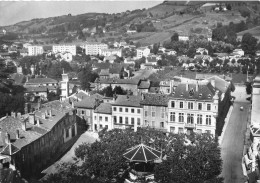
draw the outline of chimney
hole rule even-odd
[[[40,126],[40,120],[41,119],[37,118],[37,126]]]
[[[14,118],[16,118],[16,113],[15,112],[11,112],[11,116]]]
[[[6,131],[5,142],[6,144],[10,144],[11,140],[10,142],[10,134],[7,132]]]
[[[19,130],[17,128],[16,133],[16,139],[19,139],[20,137]]]
[[[199,85],[197,80],[195,91],[198,92],[198,89]]]
[[[189,86],[187,81],[186,86],[186,91],[188,91]]]
[[[46,119],[46,115],[44,111],[42,114],[42,119]]]
[[[144,100],[145,98],[144,94],[142,92],[141,94],[141,99]]]
[[[34,126],[35,122],[35,114],[34,113],[30,113],[29,116],[29,123],[33,124]]]
[[[52,110],[50,108],[49,112],[49,116],[52,117]]]
[[[26,130],[26,120],[24,119],[22,119],[22,128],[25,132]]]
[[[41,102],[39,98],[38,100],[37,107],[39,111],[41,107]]]

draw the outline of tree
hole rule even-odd
[[[95,80],[98,76],[98,74],[94,72],[92,72],[92,68],[91,65],[87,65],[83,68],[82,68],[78,74],[78,78],[79,78],[81,84],[81,88],[84,90],[89,90],[90,88],[90,82],[94,82]]]
[[[242,38],[241,45],[242,48],[245,52],[245,54],[255,55],[257,43],[257,39],[256,38],[252,36],[253,35],[249,33],[245,33]]]
[[[227,4],[226,8],[228,9],[226,10],[231,10],[232,9],[231,4]]]
[[[175,32],[171,38],[171,42],[178,41],[179,41],[179,34]]]
[[[126,92],[121,86],[115,86],[114,90],[113,88],[113,93],[115,94],[122,95],[126,95],[127,94],[127,90]]]
[[[246,82],[246,92],[248,95],[252,94],[252,83],[250,82]]]

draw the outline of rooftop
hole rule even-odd
[[[118,95],[116,99],[115,103],[114,103],[111,105],[117,106],[121,106],[136,107],[141,107],[140,104],[141,99],[141,95],[136,95],[138,96],[132,95]]]
[[[141,80],[138,86],[138,89],[149,89],[150,87],[150,81],[146,80]]]
[[[108,114],[112,114],[112,110],[111,105],[110,103],[101,103],[95,110],[94,112],[97,113]]]
[[[134,85],[138,85],[139,81],[139,79],[123,79],[111,78],[103,79],[97,78],[95,81],[95,83],[108,84],[127,84]]]
[[[36,84],[51,83],[58,83],[58,81],[51,78],[33,78],[35,79],[30,79],[30,80],[25,83],[27,84]]]
[[[161,106],[168,106],[168,103],[169,99],[168,95],[160,94],[156,94],[146,93],[148,94],[143,94],[143,100],[141,100],[140,104],[142,105],[146,105]]]
[[[89,96],[85,98],[81,101],[74,104],[75,107],[81,108],[94,109],[96,106],[96,99],[101,100],[103,100],[103,96],[99,94],[96,93],[96,94]]]

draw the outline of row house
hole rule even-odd
[[[168,117],[167,119],[168,111],[168,102],[169,100],[168,95],[162,94],[157,94],[145,93],[147,94],[142,94],[142,99],[140,102],[143,108],[143,127],[150,127],[159,130],[163,131],[167,131],[167,127]]]
[[[101,103],[94,111],[93,116],[93,123],[94,131],[98,131],[103,129],[106,128],[108,130],[112,130],[114,127],[112,119],[112,108],[111,103],[103,102],[105,103]]]
[[[89,130],[93,130],[94,129],[93,120],[93,114],[96,108],[101,104],[103,100],[103,96],[102,96],[98,94],[93,94],[95,95],[88,96],[81,100],[81,101],[73,103],[73,105],[76,110],[77,115],[81,118],[85,120],[86,125],[88,126]]]
[[[112,105],[112,117],[114,128],[125,129],[130,128],[135,130],[136,131],[138,127],[142,127],[143,125],[143,109],[141,105],[140,104],[141,99],[141,95],[136,95],[138,96],[132,95],[117,95],[119,96],[115,96],[115,101]]]
[[[1,144],[0,149],[0,155],[9,159],[9,163],[21,172],[21,176],[25,178],[30,178],[39,176],[42,171],[48,166],[56,161],[60,156],[66,152],[67,148],[71,147],[74,141],[76,136],[80,133],[79,122],[74,109],[64,103],[58,101],[54,101],[42,105],[36,112],[23,115],[12,112],[12,115],[0,120],[0,129],[1,127],[0,140]]]

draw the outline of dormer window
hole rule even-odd
[[[202,94],[199,94],[199,97],[202,97]]]
[[[183,91],[180,96],[182,97],[183,95]]]
[[[211,94],[208,94],[208,98],[211,98]]]
[[[190,97],[194,95],[194,91],[193,88],[189,91],[189,95]]]

